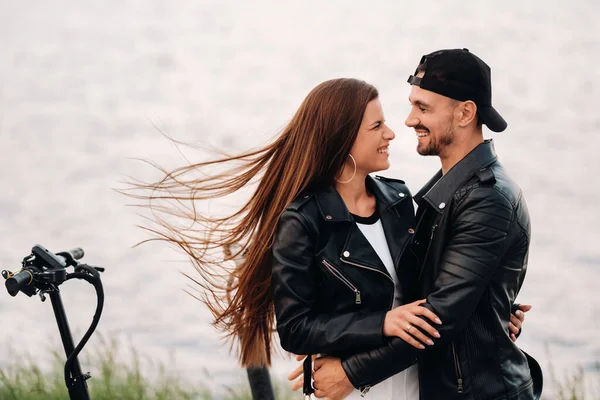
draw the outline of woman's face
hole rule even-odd
[[[389,168],[389,142],[395,138],[394,132],[386,125],[382,106],[379,99],[377,98],[369,102],[364,113],[360,128],[356,139],[350,151],[356,162],[357,173],[366,175],[373,172],[384,170]],[[349,168],[354,168],[353,161],[349,160],[350,165]]]

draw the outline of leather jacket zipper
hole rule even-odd
[[[435,223],[432,227],[430,238],[430,244],[433,239],[434,234],[436,229],[438,225],[436,224]]]
[[[369,391],[371,387],[370,385],[366,385],[366,386],[359,388],[360,393],[361,397],[365,397],[365,396]]]
[[[342,258],[340,258],[341,261],[347,264],[349,264],[357,267],[366,269],[377,272],[383,275],[389,279],[393,284],[393,280],[390,276],[375,268],[369,267],[359,264],[349,261],[345,260]]]
[[[426,250],[424,254],[424,259],[420,269],[419,276],[419,280],[421,279],[424,271],[424,265],[432,243],[435,231],[438,226],[438,224],[434,224],[431,229],[431,232],[428,244]]]
[[[322,263],[327,269],[330,273],[341,281],[352,290],[355,294],[355,304],[361,304],[361,294],[359,290],[346,278],[333,266],[325,260],[323,260]]]
[[[340,260],[344,263],[355,266],[361,268],[377,272],[388,278],[394,285],[394,289],[395,287],[395,283],[392,278],[388,275],[377,269],[359,264],[346,260],[340,257]],[[391,297],[389,308],[391,309],[393,305],[395,293],[395,289],[394,292]]]
[[[463,387],[463,382],[462,375],[458,358],[456,351],[454,342],[452,342],[451,347],[452,345],[453,359],[454,357],[455,368],[457,379],[457,390],[459,394],[463,393],[464,388]]]

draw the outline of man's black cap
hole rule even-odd
[[[472,100],[477,106],[478,114],[482,122],[491,130],[495,132],[503,132],[508,124],[492,106],[491,69],[487,64],[467,49],[447,49],[437,51],[421,57],[420,66],[407,80],[411,84],[456,100],[463,101]],[[423,77],[415,77],[421,70],[425,70]]]

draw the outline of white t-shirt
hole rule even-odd
[[[359,390],[355,390],[347,399],[362,400],[366,399],[381,400],[419,400],[419,386],[417,365],[416,364],[370,388],[363,399]],[[377,212],[372,217],[361,217],[353,215],[356,224],[377,254],[390,274],[395,284],[395,296],[393,307],[401,305],[399,301],[399,281],[393,264],[393,260],[388,246],[381,221]]]

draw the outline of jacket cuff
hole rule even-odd
[[[347,377],[351,383],[355,388],[360,390],[362,385],[361,384],[360,380],[356,375],[352,369],[352,367],[348,361],[348,359],[342,359],[341,363]]]

